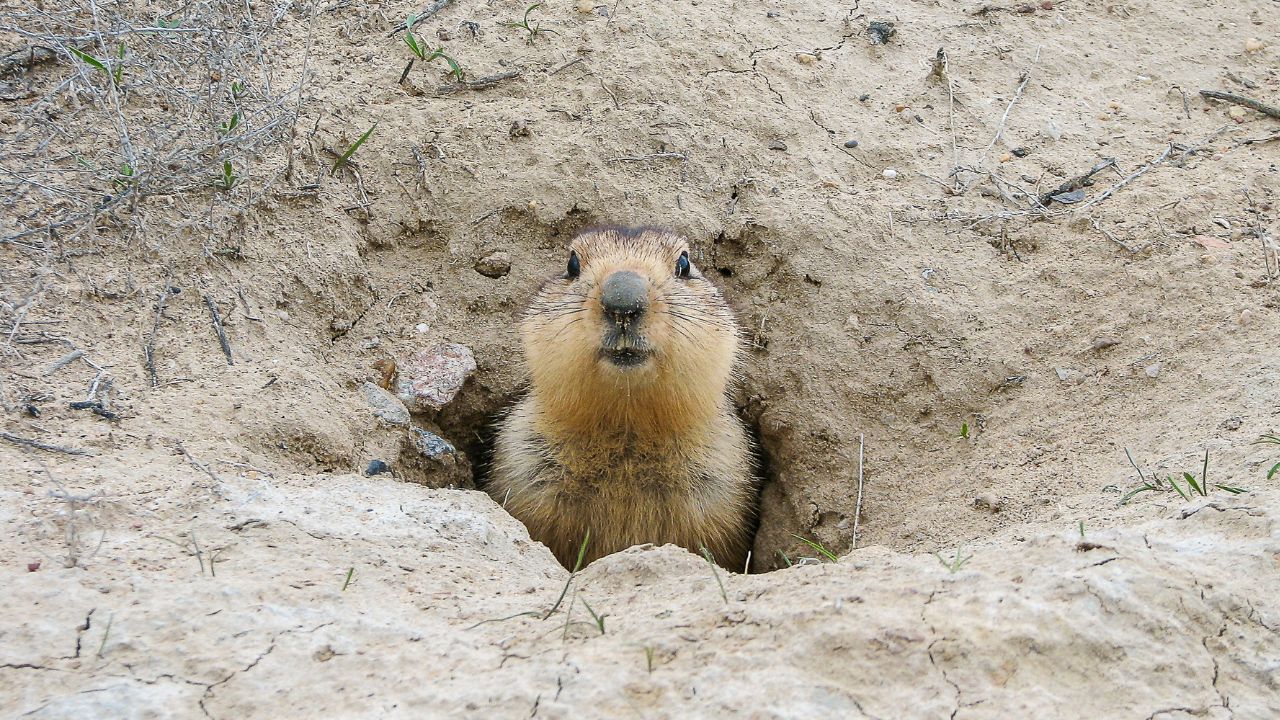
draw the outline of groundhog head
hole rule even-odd
[[[554,394],[571,403],[572,396],[587,394],[606,401],[610,394],[673,396],[676,405],[719,405],[740,351],[739,330],[718,289],[700,273],[690,258],[688,241],[675,233],[653,228],[626,229],[608,228],[584,231],[570,243],[565,273],[546,282],[529,308],[522,326],[522,337],[536,392]]]

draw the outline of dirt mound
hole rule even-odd
[[[395,23],[421,7],[340,2],[233,8],[198,3],[166,14],[71,4],[0,11],[0,185],[10,210],[0,222],[0,398],[3,412],[0,545],[13,560],[0,696],[18,714],[308,714],[516,714],[687,715],[695,710],[771,716],[854,715],[1045,715],[1266,717],[1274,713],[1277,608],[1256,585],[1275,564],[1273,445],[1253,443],[1280,426],[1277,120],[1251,107],[1198,94],[1210,89],[1277,104],[1277,22],[1264,4],[1174,2],[838,7],[812,2],[749,10],[723,3],[570,5],[444,3],[413,28],[418,61]],[[550,609],[567,573],[484,498],[464,490],[481,481],[491,421],[523,391],[514,319],[576,230],[598,222],[669,225],[689,235],[698,265],[721,284],[748,332],[749,359],[734,401],[759,438],[767,474],[750,576],[714,575],[704,561],[669,549],[633,550],[590,566],[550,617],[477,622]],[[406,426],[389,370],[444,342],[466,345],[477,366],[451,402],[418,407]]]

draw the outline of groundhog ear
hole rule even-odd
[[[577,251],[571,251],[567,266],[567,277],[570,279],[576,279],[580,274],[580,260],[576,252]]]

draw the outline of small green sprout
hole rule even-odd
[[[227,122],[220,124],[218,129],[219,135],[225,137],[235,130],[240,125],[240,113],[234,113]]]
[[[118,177],[114,179],[113,183],[118,193],[127,188],[134,180],[135,172],[134,168],[127,163],[122,163]]]
[[[354,572],[354,567],[349,568],[342,586],[341,591],[345,592],[349,586],[353,578]]]
[[[958,572],[968,561],[972,559],[972,555],[965,556],[962,554],[963,546],[960,546],[955,552],[954,557],[950,560],[945,560],[940,553],[936,552],[934,554],[942,566],[948,569],[951,574]]]
[[[655,649],[651,646],[644,646],[644,650],[646,658],[646,664],[648,673],[652,674],[654,667]]]
[[[1215,488],[1232,494],[1241,494],[1248,491],[1243,488],[1208,482],[1207,475],[1209,464],[1209,452],[1205,452],[1200,478],[1189,472],[1183,472],[1181,477],[1187,487],[1182,487],[1172,474],[1161,480],[1153,472],[1149,480],[1138,466],[1126,447],[1125,452],[1131,464],[1139,474],[1141,484],[1124,495],[1118,504],[1125,505],[1134,497],[1143,492],[1159,492],[1171,489],[1185,500],[1190,500],[1196,495],[1203,497],[1207,496],[1210,490]]]
[[[969,426],[967,422],[963,422],[960,432],[960,437],[967,440],[970,436],[970,430]]]
[[[336,160],[331,169],[331,174],[336,173],[337,170],[347,164],[352,156],[357,150],[368,138],[376,128],[379,123],[376,122],[364,133]]]
[[[1270,444],[1280,446],[1280,435],[1269,433],[1261,436],[1251,444]],[[1280,471],[1280,462],[1276,462],[1266,474],[1266,480],[1272,480]]]
[[[223,163],[221,175],[214,179],[214,185],[225,192],[230,192],[241,179],[234,172],[231,161],[228,160]]]
[[[422,44],[412,30],[416,18],[410,14],[406,23],[406,31],[404,41],[416,58],[424,62],[430,62],[439,58],[445,60],[456,79],[461,82],[464,76],[458,63],[450,56],[446,54],[442,46],[428,52],[426,46]],[[402,82],[414,61],[411,60],[401,77]]]
[[[556,34],[556,31],[542,29],[539,23],[530,24],[530,14],[543,4],[539,2],[531,5],[526,8],[522,21],[504,23],[508,27],[517,28],[525,30],[528,34],[527,43],[533,45],[538,35],[542,33]]]
[[[237,80],[232,82],[231,87],[231,95],[233,100],[238,99],[245,94],[245,87],[242,81]]]

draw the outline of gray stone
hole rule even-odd
[[[372,382],[364,382],[361,386],[362,393],[367,404],[371,407],[373,414],[389,424],[400,426],[408,424],[410,417],[409,411],[401,400]]]

